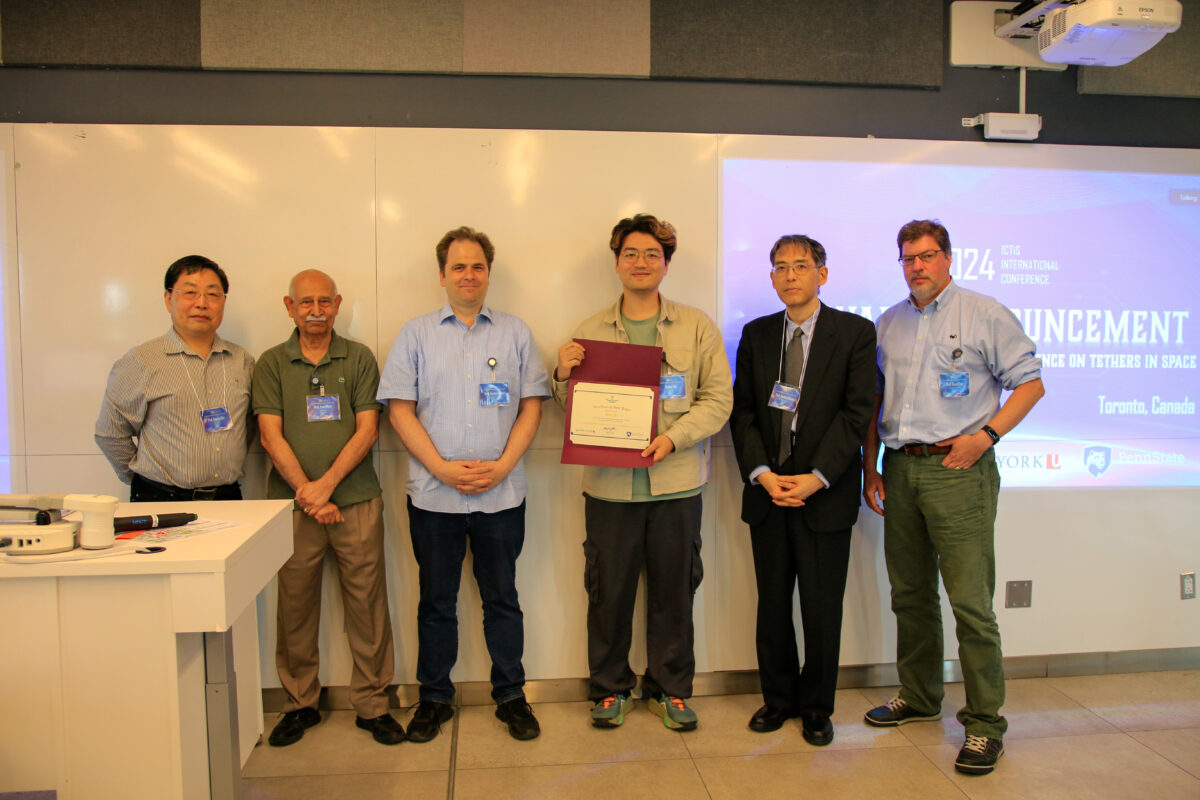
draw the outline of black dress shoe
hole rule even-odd
[[[269,735],[268,741],[271,746],[281,747],[293,744],[302,738],[306,729],[319,723],[321,719],[319,711],[311,707],[306,707],[285,713],[283,717]]]
[[[498,719],[507,724],[510,735],[515,739],[524,741],[536,738],[540,733],[540,727],[529,705],[523,696],[498,704],[495,714]]]
[[[817,719],[802,719],[802,736],[806,742],[814,746],[827,746],[834,740],[834,728],[828,716]]]
[[[440,726],[451,719],[454,713],[451,705],[438,702],[421,700],[409,725],[407,737],[409,741],[421,743],[428,742],[437,736],[440,731]]]
[[[749,722],[750,729],[756,732],[765,733],[775,731],[782,727],[784,722],[798,715],[787,709],[763,705],[752,716]]]
[[[387,712],[377,717],[369,718],[356,717],[356,726],[362,729],[370,731],[377,742],[386,745],[393,745],[398,744],[406,738],[404,728]]]

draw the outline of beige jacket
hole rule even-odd
[[[660,401],[657,431],[669,437],[676,449],[662,461],[649,468],[651,491],[654,496],[699,488],[707,482],[709,473],[709,438],[720,430],[729,418],[732,407],[732,378],[720,331],[712,320],[699,309],[669,301],[660,295],[663,312],[658,323],[657,345],[663,347],[665,363],[676,373],[685,373],[686,397]],[[583,489],[586,494],[602,498],[631,499],[632,480],[629,468],[587,466],[584,473]],[[582,322],[574,332],[573,338],[629,343],[629,338],[620,321],[620,302],[619,298],[617,303]],[[553,392],[556,403],[565,408],[569,381],[553,380]]]

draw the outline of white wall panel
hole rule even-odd
[[[532,131],[17,125],[0,129],[4,168],[3,286],[6,308],[20,311],[20,371],[7,376],[18,469],[28,476],[28,491],[126,492],[92,442],[92,430],[109,367],[126,350],[167,330],[160,280],[169,261],[193,251],[213,257],[229,271],[232,287],[222,333],[257,355],[291,332],[281,301],[289,276],[302,267],[318,266],[334,274],[345,300],[337,328],[373,348],[382,361],[403,323],[444,303],[432,249],[444,231],[465,223],[489,233],[498,249],[489,302],[528,321],[547,366],[579,320],[616,300],[619,289],[606,239],[615,220],[640,211],[654,212],[677,225],[681,243],[663,287],[664,294],[718,316],[718,136],[671,134]],[[1002,494],[997,539],[999,597],[1005,580],[1035,579],[1033,609],[999,611],[1008,655],[1195,646],[1195,604],[1178,602],[1177,573],[1195,565],[1195,491],[1137,493],[1021,491]],[[526,670],[530,679],[583,677],[587,674],[580,468],[558,465],[563,416],[551,400],[527,461],[530,487],[525,548],[518,565],[518,584],[526,617]],[[702,671],[754,669],[754,582],[748,530],[739,518],[741,486],[727,432],[715,439],[712,480],[704,495],[704,580],[696,600],[697,666]],[[895,645],[879,519],[864,511],[853,538],[841,657],[845,664],[890,662]],[[399,683],[415,683],[417,582],[403,497],[408,458],[387,425],[375,458],[384,489],[389,587]],[[489,670],[478,599],[467,562],[460,601],[461,653],[455,681],[484,681]],[[346,686],[351,670],[336,584],[329,572],[322,615],[322,682]],[[263,684],[274,688],[274,589],[258,602]],[[259,450],[247,461],[246,495],[261,496],[267,461]],[[644,665],[644,607],[639,600],[632,658],[635,669]],[[947,656],[956,653],[952,630],[947,632]],[[746,137],[732,137],[734,155]]]
[[[547,366],[582,318],[614,302],[621,291],[608,241],[611,228],[621,217],[645,211],[671,221],[679,231],[680,245],[663,286],[663,294],[716,315],[716,137],[703,135],[587,132],[387,129],[378,131],[380,355],[382,361],[403,324],[412,317],[438,309],[446,300],[439,283],[434,248],[445,231],[466,224],[488,234],[497,250],[488,301],[497,309],[517,314],[529,324]],[[534,448],[561,446],[561,415],[549,402]]]
[[[229,274],[231,287],[221,334],[257,354],[284,339],[292,329],[281,302],[290,276],[303,267],[318,266],[334,274],[346,299],[338,327],[350,337],[375,340],[373,165],[374,131],[362,129],[40,125],[18,127],[16,136],[20,279],[21,283],[27,448],[37,454],[93,454],[92,433],[109,368],[125,351],[169,328],[162,282],[166,267],[178,257],[194,252],[214,259]]]
[[[22,456],[25,451],[22,388],[19,287],[17,260],[15,190],[14,125],[2,125],[0,129],[0,342],[0,356],[3,362],[2,372],[6,388],[5,396],[0,399],[0,422],[8,426],[0,435],[0,487],[9,486],[13,492],[25,492],[25,466]]]

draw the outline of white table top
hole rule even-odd
[[[238,526],[163,544],[164,552],[145,554],[132,553],[71,561],[55,561],[47,563],[14,563],[16,557],[11,561],[0,561],[0,578],[27,577],[197,573],[229,571],[246,553],[248,541],[253,533],[267,526],[278,516],[284,515],[289,533],[291,500],[252,500],[248,501],[211,501],[120,504],[115,516],[127,516],[168,513],[196,513],[201,520],[210,519],[231,522]]]
[[[196,513],[200,518],[234,522],[237,526],[163,544],[164,552],[143,554],[131,553],[83,560],[42,563],[0,562],[0,580],[114,577],[161,577],[169,580],[173,627],[176,632],[226,631],[290,555],[293,549],[291,500],[256,500],[125,504],[118,506],[117,517],[161,513]]]

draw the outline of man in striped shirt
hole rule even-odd
[[[241,499],[240,480],[246,451],[253,358],[241,347],[223,339],[216,333],[222,321],[229,284],[226,274],[214,261],[196,254],[177,259],[166,271],[164,301],[173,323],[166,333],[129,351],[112,367],[95,431],[95,441],[123,482],[131,484],[131,501]]]

